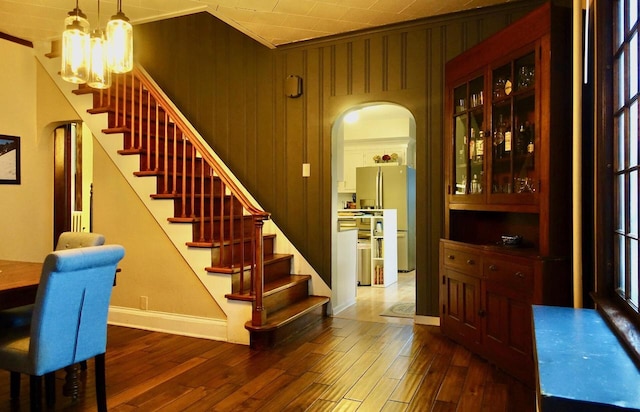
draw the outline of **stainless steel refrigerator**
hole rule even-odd
[[[398,270],[407,271],[415,269],[415,175],[415,169],[405,165],[383,165],[377,166],[360,167],[356,169],[356,206],[363,209],[369,208],[380,209],[397,209],[398,249]]]

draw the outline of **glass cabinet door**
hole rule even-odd
[[[535,53],[531,53],[493,70],[492,75],[492,107],[491,120],[492,125],[491,146],[491,194],[523,194],[536,192],[537,178],[534,159],[535,142]]]
[[[484,178],[485,141],[484,118],[484,77],[479,77],[454,89],[453,97],[454,111],[454,139],[453,143],[454,157],[454,176],[455,186],[453,195],[482,194],[485,186]]]

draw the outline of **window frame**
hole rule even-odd
[[[614,57],[614,34],[616,27],[610,24],[615,16],[617,0],[600,0],[595,2],[595,30],[596,46],[594,119],[596,132],[595,161],[596,168],[595,179],[595,245],[596,290],[593,296],[599,310],[623,343],[636,363],[640,366],[640,312],[636,311],[616,292],[617,282],[615,271],[615,215],[617,198],[614,189],[614,180],[617,175],[614,170],[614,160],[616,145],[614,105],[617,105],[614,89],[615,74]]]

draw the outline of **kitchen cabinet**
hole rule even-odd
[[[570,72],[565,66],[570,50],[570,9],[546,4],[448,62],[445,69],[445,210],[444,235],[440,245],[440,272],[441,326],[444,333],[527,383],[533,383],[533,361],[531,327],[531,304],[569,305],[571,301],[571,202],[565,199],[571,189],[571,111]]]
[[[338,183],[338,193],[356,193],[356,170],[358,167],[373,166],[377,164],[374,159],[374,156],[380,156],[395,153],[399,156],[396,163],[401,165],[406,164],[412,166],[413,162],[412,146],[409,142],[373,141],[359,141],[355,142],[345,142],[343,154],[343,180]]]

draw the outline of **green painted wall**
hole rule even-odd
[[[154,78],[272,217],[328,284],[331,278],[331,130],[335,118],[351,106],[374,101],[390,101],[407,107],[416,118],[417,254],[416,286],[418,315],[438,316],[438,241],[442,233],[443,199],[442,151],[444,68],[445,62],[535,8],[541,1],[521,1],[502,6],[482,9],[281,47],[271,51],[208,14],[203,13],[135,26],[136,58]],[[304,94],[296,99],[286,98],[283,81],[290,73],[303,77]],[[311,178],[301,178],[302,163],[311,163]]]

